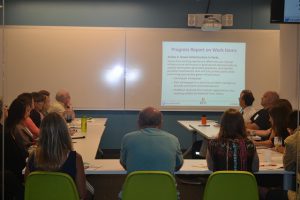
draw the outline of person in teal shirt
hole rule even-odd
[[[152,107],[148,107],[144,109],[139,113],[138,124],[139,130],[132,132],[128,133],[123,137],[121,147],[120,158],[120,162],[122,166],[126,169],[128,173],[135,171],[147,170],[162,171],[166,171],[172,174],[180,169],[183,164],[183,158],[178,138],[171,134],[165,131],[161,130],[163,114],[158,110]]]

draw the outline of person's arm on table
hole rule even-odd
[[[271,133],[271,129],[263,130],[257,130],[247,129],[247,133],[248,132],[251,134],[249,135],[254,135],[262,137],[268,137]]]
[[[257,124],[252,122],[249,122],[245,124],[247,129],[258,130],[260,129],[258,125]]]
[[[25,125],[33,135],[35,139],[36,138],[40,135],[39,134],[40,130],[34,123],[30,117],[27,117],[25,120]]]
[[[262,141],[253,141],[253,143],[257,146],[263,146],[268,148],[272,148],[273,146],[273,144],[271,140],[269,138],[268,140]]]
[[[257,146],[264,146],[268,148],[272,148],[274,146],[272,140],[274,137],[275,136],[273,132],[271,130],[271,133],[268,140],[262,141],[253,141],[253,143]]]

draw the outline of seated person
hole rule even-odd
[[[1,181],[0,186],[3,190],[4,187],[4,199],[15,199],[19,200],[24,198],[24,190],[22,170],[24,169],[26,161],[26,153],[23,153],[22,150],[17,145],[14,139],[11,134],[3,134],[3,122],[7,117],[7,110],[3,105],[2,99],[0,99],[0,141],[1,149],[3,149],[3,143],[4,145],[4,151],[0,156],[0,160],[3,161],[3,166],[1,163],[0,171]],[[4,113],[1,113],[3,109]],[[3,141],[4,138],[4,143]],[[3,158],[4,155],[4,160]]]
[[[80,199],[86,199],[86,178],[84,173],[84,169],[83,162],[81,155],[77,153],[73,150],[71,138],[68,132],[68,129],[65,121],[59,114],[54,112],[55,113],[49,113],[43,120],[41,124],[41,130],[37,148],[30,156],[27,163],[25,173],[26,178],[29,174],[29,173],[37,170],[42,171],[57,171],[65,173],[71,176],[76,184]]]
[[[29,147],[35,143],[34,137],[33,135],[25,125],[25,121],[29,116],[31,109],[31,105],[26,101],[20,98],[16,98],[11,104],[8,110],[8,115],[5,121],[5,134],[11,134],[19,148],[23,150],[22,151],[25,155],[23,156],[27,157],[28,155],[28,151]]]
[[[270,108],[269,111],[271,126],[271,133],[268,139],[264,141],[254,141],[255,145],[258,146],[264,146],[269,148],[274,147],[274,139],[275,137],[279,137],[284,141],[289,134],[287,128],[287,124],[288,116],[289,116],[291,112],[290,108],[281,104],[279,104]],[[283,153],[284,149],[281,147],[276,147],[277,148],[276,150]]]
[[[255,99],[251,91],[249,90],[243,90],[240,94],[239,103],[241,107],[241,108],[240,112],[242,113],[245,123],[246,123],[250,122],[250,118],[256,113],[256,109],[253,107],[253,103]]]
[[[32,95],[34,102],[34,108],[31,110],[30,117],[36,126],[39,128],[42,120],[44,116],[42,113],[45,99],[45,96],[37,92],[33,92]]]
[[[263,107],[264,108],[260,110],[255,113],[250,119],[251,122],[246,123],[246,128],[254,130],[266,130],[270,128],[271,126],[269,119],[269,115],[268,111],[270,107],[271,107],[278,101],[279,97],[279,96],[276,92],[272,91],[266,91],[261,99],[261,104]]]
[[[287,128],[290,135],[284,140],[285,148],[283,159],[283,162],[285,170],[291,171],[295,171],[296,170],[297,158],[297,145],[299,145],[300,140],[299,133],[300,133],[298,129],[297,130],[298,124],[298,120],[299,112],[297,111],[293,111],[289,116],[288,121]],[[299,167],[298,172],[300,172],[300,165],[298,165]],[[300,160],[298,160],[298,163],[300,163]],[[298,158],[300,159],[300,155]]]
[[[24,124],[29,131],[33,134],[34,138],[37,138],[39,135],[39,129],[35,124],[30,117],[30,115],[25,119]],[[34,103],[33,98],[31,93],[23,93],[17,96],[19,97],[16,97],[20,99],[25,102],[26,102],[27,105],[30,105],[30,109],[33,109],[34,107]]]
[[[259,170],[259,160],[256,148],[252,141],[247,138],[246,130],[244,121],[241,113],[234,109],[228,109],[223,115],[221,119],[220,129],[218,138],[210,140],[208,144],[208,149],[206,157],[209,170],[213,171],[226,170],[233,170],[250,171],[254,172]]]
[[[251,130],[249,129],[247,130],[250,135],[256,135],[262,137],[263,140],[267,140],[269,137],[271,133],[272,129],[273,128],[270,128],[266,130]],[[272,106],[285,106],[288,111],[289,109],[291,113],[292,109],[292,106],[290,102],[286,99],[278,99],[274,105]]]
[[[300,179],[299,175],[300,173],[300,164],[299,166],[300,160],[300,154],[299,150],[300,140],[300,134],[299,129],[296,128],[299,126],[298,116],[299,118],[299,111],[293,111],[289,116],[288,121],[287,128],[290,135],[284,141],[285,148],[283,158],[283,165],[285,170],[290,171],[295,171],[296,173],[296,178],[298,187],[299,187]],[[289,195],[294,199],[300,199],[300,193],[296,194],[296,192],[290,191],[289,190]],[[298,192],[299,190],[300,188],[298,188]]]
[[[180,169],[183,164],[183,158],[179,142],[177,138],[173,135],[165,131],[161,130],[162,122],[162,113],[158,110],[152,107],[148,107],[144,109],[139,113],[138,122],[139,130],[129,133],[128,133],[123,137],[121,147],[120,162],[122,166],[126,169],[128,173],[135,171],[144,170],[151,170],[166,171],[172,173]]]
[[[56,97],[56,101],[52,103],[48,111],[49,113],[52,112],[56,112],[62,115],[66,120],[68,122],[72,121],[75,117],[75,114],[71,105],[71,98],[70,93],[64,90],[61,90],[57,92]]]
[[[42,110],[43,115],[46,116],[48,114],[48,110],[50,107],[50,92],[46,90],[40,90],[39,93],[43,95],[45,98],[45,99]]]

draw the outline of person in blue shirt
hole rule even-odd
[[[147,107],[139,113],[138,122],[139,130],[132,132],[128,133],[123,137],[121,147],[120,158],[120,162],[122,166],[126,169],[128,173],[135,171],[145,170],[149,170],[166,171],[172,174],[176,171],[180,169],[183,164],[183,158],[178,138],[171,134],[165,131],[161,130],[163,117],[161,112],[155,108],[151,107]]]

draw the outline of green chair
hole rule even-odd
[[[26,180],[25,185],[25,200],[79,200],[79,197],[76,186],[72,178],[68,175],[64,173],[56,172],[35,171],[29,174]]]
[[[226,200],[258,200],[259,196],[258,191],[256,179],[252,173],[244,171],[217,171],[210,175],[208,179],[205,187],[204,196],[203,200],[221,200],[219,199]]]
[[[122,200],[177,200],[177,196],[176,183],[175,179],[170,173],[162,171],[137,171],[129,174],[126,178],[125,182],[123,186],[122,196]]]

